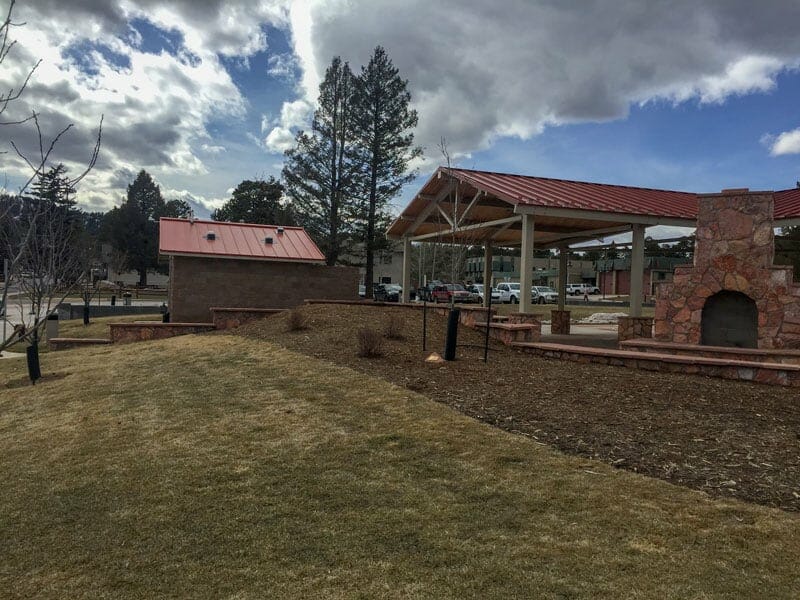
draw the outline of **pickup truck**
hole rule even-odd
[[[574,296],[586,294],[592,295],[593,294],[599,294],[600,292],[599,288],[593,284],[583,283],[578,283],[574,284],[567,284],[566,289],[567,295],[574,295]]]

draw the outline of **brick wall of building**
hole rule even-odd
[[[287,308],[299,305],[307,298],[319,298],[345,300],[358,300],[359,273],[356,267],[331,267],[310,264],[245,260],[172,256],[170,262],[169,305],[171,320],[175,322],[207,322],[211,320],[210,307],[253,308]]]

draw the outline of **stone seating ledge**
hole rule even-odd
[[[584,363],[598,363],[646,370],[697,374],[721,378],[755,382],[767,384],[796,387],[800,386],[800,365],[725,359],[721,358],[608,349],[550,343],[517,342],[510,345],[518,349],[550,358],[564,359]]]

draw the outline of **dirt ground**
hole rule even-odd
[[[335,305],[310,305],[301,309],[307,317],[307,329],[288,332],[286,316],[282,314],[235,329],[242,336],[266,340],[376,376],[425,395],[484,422],[552,446],[566,453],[588,457],[720,497],[732,497],[790,511],[800,511],[800,390],[680,374],[661,373],[538,358],[496,344],[491,346],[488,363],[483,363],[482,334],[460,326],[458,360],[431,368],[422,361],[431,351],[443,352],[445,318],[428,313],[428,352],[422,351],[422,312],[414,309]],[[357,357],[356,331],[366,325],[383,332],[390,318],[400,319],[404,340],[385,340],[385,354],[379,358],[366,359]]]

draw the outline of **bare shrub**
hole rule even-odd
[[[289,331],[300,331],[308,328],[308,316],[299,308],[294,308],[289,311],[287,317],[287,325]]]
[[[365,327],[358,330],[357,334],[358,350],[358,357],[371,358],[379,357],[383,355],[383,348],[384,340],[380,333],[373,328]]]
[[[393,340],[404,340],[403,329],[403,320],[397,315],[391,313],[385,323],[384,334],[386,338]]]

